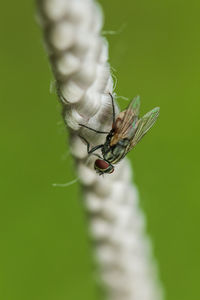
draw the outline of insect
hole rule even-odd
[[[159,107],[154,108],[143,116],[144,117],[139,118],[140,100],[140,96],[137,96],[131,101],[126,109],[118,114],[116,118],[115,111],[114,102],[112,94],[110,94],[112,102],[112,107],[113,121],[111,130],[108,132],[101,131],[94,129],[82,124],[79,125],[86,128],[99,134],[107,134],[106,139],[104,144],[97,145],[91,148],[89,142],[84,138],[80,136],[80,138],[84,140],[87,145],[87,150],[88,154],[92,154],[98,157],[94,164],[94,168],[99,175],[105,174],[106,173],[111,174],[114,170],[114,165],[124,158],[128,152],[136,146],[136,145],[154,124],[156,121],[159,114]],[[101,148],[102,156],[93,152]]]

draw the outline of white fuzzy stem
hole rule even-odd
[[[89,227],[95,246],[94,252],[99,266],[99,274],[107,292],[107,299],[112,300],[162,300],[162,291],[158,281],[155,263],[152,258],[151,245],[145,233],[145,221],[144,216],[139,208],[137,190],[132,183],[132,173],[129,162],[125,159],[117,165],[113,174],[99,177],[94,170],[94,155],[88,158],[86,146],[78,136],[79,134],[87,139],[93,146],[104,142],[105,136],[80,127],[79,123],[104,131],[110,131],[112,123],[112,109],[110,95],[113,91],[113,83],[108,62],[108,46],[106,41],[100,34],[102,26],[102,15],[99,6],[92,0],[38,0],[39,19],[44,32],[45,44],[51,63],[57,85],[58,94],[63,106],[63,117],[70,131],[71,138],[70,143],[71,152],[77,163],[78,174],[83,187],[85,204],[89,214]]]

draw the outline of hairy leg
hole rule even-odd
[[[78,124],[81,126],[88,129],[97,133],[104,134],[109,134],[109,132],[100,131],[89,127],[83,124]]]
[[[93,154],[94,150],[95,151],[102,148],[103,146],[103,144],[98,145],[93,147],[93,148],[90,149],[90,145],[88,141],[86,139],[79,135],[80,138],[85,142],[87,146],[87,150],[88,154]],[[95,155],[99,157],[101,157],[96,154],[93,155]]]

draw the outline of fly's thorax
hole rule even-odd
[[[124,140],[120,140],[116,145],[110,146],[109,144],[105,143],[103,149],[102,147],[102,152],[104,159],[110,162],[111,163],[116,163],[122,159],[126,154],[126,150],[128,145],[129,145],[129,140],[127,139],[122,139]]]
[[[108,135],[107,134],[106,140],[102,149],[102,154],[103,156],[108,152],[110,151],[110,142],[113,136],[113,131],[112,129]]]

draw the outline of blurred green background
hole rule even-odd
[[[67,138],[60,114],[60,108],[56,95],[48,92],[52,76],[43,47],[40,31],[35,20],[34,2],[25,0],[1,3],[0,33],[1,39],[0,55],[1,143],[1,180],[0,235],[1,239],[0,256],[0,299],[7,300],[32,300],[97,299],[97,293],[91,269],[92,261],[90,248],[88,244],[85,215],[79,199],[79,185],[75,184],[67,188],[52,187],[53,182],[63,183],[75,178],[73,162],[68,151]],[[154,251],[160,267],[160,275],[165,287],[167,300],[195,300],[200,299],[199,285],[200,253],[199,231],[200,227],[199,174],[199,143],[200,77],[200,21],[199,16],[200,4],[198,0],[189,1],[171,0],[165,1],[131,0],[127,1],[101,0],[102,6],[105,13],[105,30],[116,30],[123,28],[122,32],[108,37],[110,44],[110,61],[118,80],[116,93],[131,98],[137,94],[141,95],[143,113],[158,105],[162,108],[158,123],[129,156],[134,167],[135,179],[140,191],[141,205],[147,216],[147,229],[154,243]],[[124,108],[128,103],[120,99],[120,106]]]

